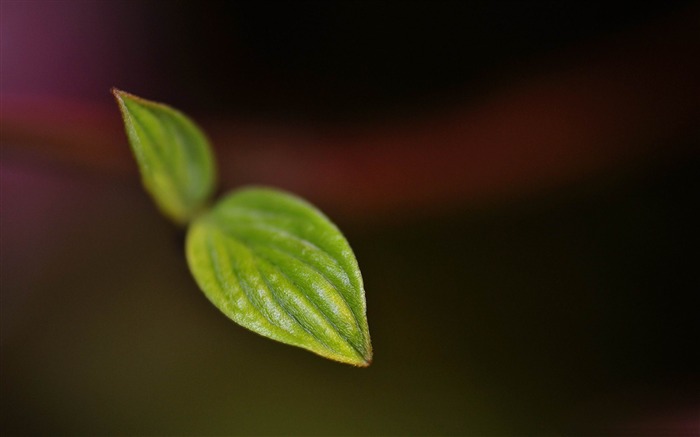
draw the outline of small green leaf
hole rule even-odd
[[[354,255],[347,241],[333,223],[314,207],[297,197],[273,189],[249,188],[232,193],[223,199],[209,212],[197,218],[188,231],[186,247],[188,264],[198,284],[210,301],[235,322],[262,335],[284,343],[304,348],[325,357],[358,366],[367,366],[371,362],[372,352],[366,316],[366,306],[362,278]]]
[[[193,122],[180,112],[163,104],[149,101],[119,90],[112,89],[121,110],[130,144],[139,166],[144,186],[151,195],[162,212],[178,224],[186,224],[203,208],[214,189],[216,171],[211,149],[205,136]]]

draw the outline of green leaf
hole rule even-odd
[[[146,100],[113,88],[113,93],[121,110],[130,144],[137,161],[145,188],[151,195],[162,212],[177,223],[183,225],[189,222],[204,206],[214,189],[215,181],[215,165],[211,150],[206,137],[194,123],[179,111],[162,104]]]
[[[262,335],[284,343],[304,348],[325,357],[358,366],[368,366],[373,358],[366,316],[366,307],[362,278],[354,255],[347,241],[333,223],[314,207],[300,198],[276,190],[263,188],[247,188],[228,195],[212,210],[196,219],[188,231],[186,247],[188,264],[198,284],[210,301],[235,322]]]

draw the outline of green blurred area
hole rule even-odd
[[[625,430],[637,421],[697,404],[698,382],[697,262],[691,240],[697,236],[697,159],[690,159],[615,178],[603,178],[528,199],[418,219],[400,218],[374,225],[335,218],[355,249],[365,280],[375,360],[369,369],[356,369],[262,338],[233,324],[209,304],[188,273],[182,249],[182,235],[162,219],[135,181],[101,179],[17,162],[2,162],[2,434],[314,435],[503,434],[583,434]]]

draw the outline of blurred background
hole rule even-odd
[[[289,2],[1,1],[1,24],[1,426],[3,434],[348,435],[505,434],[700,435],[700,332],[697,246],[700,115],[700,5],[695,2]],[[354,248],[364,275],[375,358],[369,369],[354,369],[260,337],[234,325],[209,304],[188,273],[183,253],[183,233],[160,216],[141,186],[110,90],[112,86],[181,108],[208,131],[219,158],[222,192],[246,183],[268,184],[299,193],[318,205],[342,228]]]

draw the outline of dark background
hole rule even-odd
[[[697,3],[509,2],[266,2],[2,1],[2,259],[1,414],[3,434],[384,435],[431,434],[699,435],[700,410],[697,225],[700,124],[699,8]],[[298,192],[318,204],[341,226],[354,249],[364,276],[375,359],[368,369],[354,369],[262,338],[231,323],[208,303],[189,275],[182,251],[182,233],[161,218],[143,191],[109,92],[111,86],[171,104],[194,116],[210,134],[220,157],[223,190],[245,183],[267,183]]]

